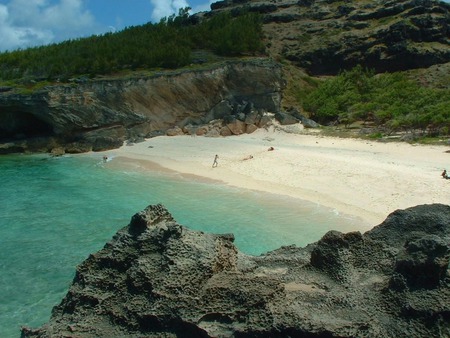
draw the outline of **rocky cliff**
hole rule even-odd
[[[335,74],[344,69],[348,69],[360,64],[379,72],[426,68],[432,65],[450,63],[450,4],[436,0],[360,0],[356,1],[318,0],[224,0],[211,4],[212,11],[200,15],[213,15],[222,11],[230,11],[236,13],[244,9],[262,14],[264,19],[263,27],[267,42],[268,54],[277,59],[284,58],[305,69],[311,74]]]
[[[145,76],[137,75],[125,78],[88,80],[46,87],[32,93],[20,94],[12,91],[7,87],[0,87],[0,153],[35,151],[81,152],[114,148],[122,145],[124,140],[135,140],[156,135],[170,128],[207,123],[217,118],[226,118],[228,125],[238,125],[224,128],[223,134],[254,131],[264,112],[278,113],[284,85],[281,66],[267,59],[245,60],[241,60],[174,72],[163,72]],[[378,72],[407,70],[442,65],[437,74],[446,82],[450,65],[450,4],[436,0],[363,0],[359,1],[313,0],[224,0],[213,3],[209,12],[196,14],[194,18],[199,19],[229,10],[234,16],[244,10],[262,13],[267,55],[277,61],[286,61],[311,75],[335,74],[359,64]]]
[[[151,75],[79,81],[78,83],[54,85],[29,93],[22,94],[6,90],[0,94],[0,153],[31,151],[48,151],[59,146],[68,152],[77,152],[115,148],[122,145],[124,140],[149,137],[176,126],[205,123],[215,119],[227,117],[231,119],[242,112],[247,113],[278,112],[280,108],[281,94],[285,84],[282,75],[281,67],[268,59],[261,58],[224,62],[212,65],[177,71],[155,73]],[[245,121],[246,114],[242,114],[241,120]]]
[[[256,257],[244,255],[233,245],[234,235],[216,235],[192,231],[177,223],[162,205],[151,206],[133,216],[129,225],[118,232],[102,250],[92,255],[78,267],[72,286],[60,305],[55,307],[49,322],[39,329],[23,328],[22,337],[378,337],[450,337],[450,331],[450,206],[436,204],[395,211],[382,224],[363,234],[357,232],[344,234],[334,231],[328,233],[319,241],[304,248],[289,246]]]

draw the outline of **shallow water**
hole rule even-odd
[[[294,244],[301,246],[316,241],[329,230],[336,229],[345,232],[363,228],[359,220],[340,215],[333,211],[305,201],[234,188],[216,183],[208,183],[160,171],[146,172],[102,162],[100,154],[76,156],[50,157],[42,155],[26,155],[0,156],[0,315],[0,337],[20,337],[20,325],[36,327],[48,320],[52,309],[66,293],[74,274],[76,265],[80,263],[91,253],[101,249],[117,230],[128,224],[132,215],[150,204],[163,203],[178,222],[193,229],[217,233],[235,233],[237,247],[245,253],[257,255],[284,245]]]

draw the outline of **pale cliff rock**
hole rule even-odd
[[[13,149],[49,151],[57,142],[66,147],[66,151],[79,147],[81,151],[92,150],[101,150],[121,146],[124,140],[158,135],[175,126],[182,127],[187,124],[201,124],[236,113],[236,107],[251,103],[254,110],[276,112],[280,110],[281,93],[285,85],[280,66],[268,59],[260,58],[230,61],[202,68],[158,73],[152,75],[126,78],[89,80],[78,83],[48,86],[31,94],[20,94],[8,91],[0,94],[0,135],[10,146],[0,146],[0,153]],[[219,108],[226,105],[229,109]]]
[[[243,254],[235,247],[233,235],[215,235],[191,230],[177,223],[162,205],[151,206],[133,216],[129,225],[118,232],[106,246],[78,266],[72,286],[60,304],[54,308],[49,322],[38,329],[23,328],[21,337],[292,337],[450,337],[450,206],[435,204],[394,211],[382,224],[363,234],[355,232],[345,234],[331,230],[320,240],[303,248],[288,246],[256,257]]]

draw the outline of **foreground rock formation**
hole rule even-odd
[[[59,151],[75,153],[93,150],[97,151],[116,148],[122,145],[125,140],[135,140],[160,134],[175,126],[183,127],[189,124],[199,125],[215,119],[227,118],[230,124],[237,119],[245,124],[247,116],[253,114],[252,122],[256,122],[256,115],[266,112],[278,113],[280,109],[281,93],[285,85],[280,65],[266,58],[255,58],[251,59],[223,62],[212,65],[190,69],[144,75],[136,74],[129,78],[124,77],[81,81],[77,83],[47,86],[32,93],[19,93],[12,91],[0,92],[0,153],[8,153],[30,151],[40,151],[47,152],[57,148],[63,148]]]
[[[330,231],[319,241],[304,248],[290,245],[257,257],[244,255],[233,244],[233,235],[216,235],[192,231],[177,223],[162,205],[150,206],[132,217],[130,224],[118,232],[102,250],[92,255],[78,267],[72,286],[60,305],[54,308],[50,321],[39,329],[23,328],[22,337],[450,337],[450,279],[449,270],[450,248],[450,206],[437,204],[419,206],[394,212],[381,224],[365,234]]]

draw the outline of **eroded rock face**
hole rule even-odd
[[[289,337],[450,337],[450,277],[449,272],[450,206],[434,204],[421,206],[394,212],[380,225],[365,234],[329,232],[319,241],[304,248],[289,245],[257,257],[244,255],[233,245],[234,235],[216,235],[193,231],[177,223],[162,205],[150,206],[132,217],[130,224],[118,232],[102,250],[92,255],[78,267],[72,286],[60,305],[54,308],[50,321],[39,329],[23,328],[22,337]]]
[[[280,66],[269,60],[261,57],[249,60],[224,62],[201,70],[165,72],[153,76],[85,81],[80,83],[50,86],[31,94],[20,94],[9,91],[0,94],[0,143],[0,153],[5,153],[14,148],[33,151],[49,151],[58,143],[69,151],[73,149],[104,150],[121,146],[124,140],[137,138],[150,137],[156,133],[162,133],[175,126],[182,127],[187,124],[205,124],[215,119],[234,114],[233,107],[250,103],[256,111],[278,112],[280,108],[281,92],[285,85]],[[40,138],[39,147],[33,147],[35,138]],[[225,111],[224,106],[232,108]]]
[[[292,61],[312,74],[336,74],[343,69],[349,69],[359,64],[379,72],[388,72],[430,67],[432,65],[450,62],[450,4],[437,0],[360,0],[356,1],[316,0],[223,0],[210,5],[212,10],[208,15],[225,11],[237,12],[245,8],[253,12],[261,13],[264,19],[264,32],[267,39],[267,49],[273,57],[282,57]]]

